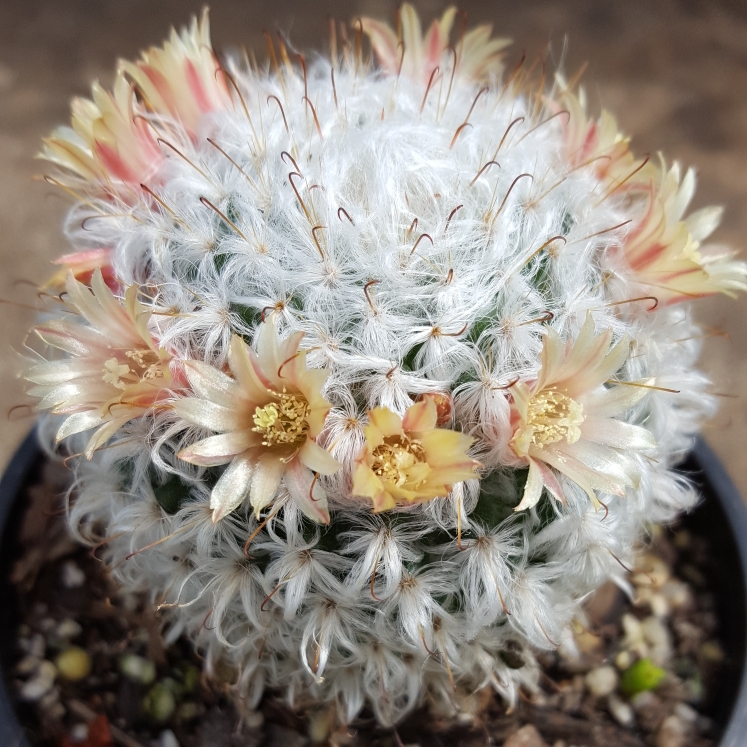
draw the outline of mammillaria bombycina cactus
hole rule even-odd
[[[709,382],[694,368],[701,335],[688,303],[700,297],[746,289],[747,267],[721,248],[701,245],[719,223],[717,207],[686,214],[696,184],[693,172],[635,155],[610,114],[588,115],[584,96],[558,75],[550,86],[519,65],[504,75],[501,52],[507,44],[485,27],[450,34],[457,14],[450,8],[424,35],[413,8],[403,5],[397,31],[369,18],[332,37],[330,54],[312,60],[271,39],[265,66],[239,56],[220,60],[211,50],[207,14],[135,63],[121,62],[111,93],[94,84],[92,99],[74,100],[72,127],[53,132],[40,155],[58,168],[48,179],[76,197],[65,228],[72,247],[45,288],[60,295],[35,330],[43,359],[25,372],[49,437],[74,454],[75,492],[67,513],[74,536],[95,545],[125,589],[146,592],[165,617],[167,641],[187,633],[204,653],[207,670],[234,671],[236,693],[251,707],[268,687],[282,689],[295,707],[332,703],[345,723],[368,705],[382,724],[392,724],[428,696],[448,712],[459,708],[463,695],[491,686],[510,704],[537,682],[534,651],[572,642],[568,629],[586,595],[610,578],[622,586],[637,538],[648,523],[669,520],[696,500],[690,484],[672,469],[714,407]]]

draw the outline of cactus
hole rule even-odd
[[[59,169],[50,179],[76,197],[65,227],[74,251],[61,257],[46,292],[60,297],[35,328],[44,356],[24,372],[41,411],[43,438],[76,454],[68,518],[75,538],[96,545],[123,588],[146,593],[163,614],[167,642],[186,632],[205,655],[207,673],[234,671],[236,693],[251,707],[267,687],[282,689],[294,707],[333,705],[344,723],[369,706],[381,724],[392,724],[425,699],[452,713],[475,688],[492,687],[509,705],[537,686],[535,653],[572,640],[569,627],[584,597],[610,578],[623,587],[634,545],[648,523],[670,520],[697,500],[693,487],[673,468],[715,406],[709,382],[695,367],[701,333],[690,312],[692,299],[746,289],[747,265],[701,243],[719,224],[717,207],[685,215],[695,184],[694,172],[636,156],[610,115],[590,116],[583,94],[559,74],[549,86],[521,66],[503,74],[502,41],[480,26],[451,46],[452,8],[423,35],[417,15],[404,4],[398,33],[376,20],[362,19],[313,62],[272,41],[266,66],[240,56],[220,60],[211,50],[207,14],[134,63],[121,63],[111,93],[95,84],[91,98],[73,101],[73,125],[49,136],[40,155]]]

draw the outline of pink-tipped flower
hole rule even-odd
[[[556,470],[581,487],[597,508],[600,503],[594,491],[598,490],[623,496],[627,487],[635,487],[639,479],[639,469],[631,452],[654,448],[656,444],[648,430],[615,419],[646,395],[646,388],[626,385],[606,387],[605,383],[619,371],[629,354],[629,342],[625,338],[612,347],[612,330],[596,335],[593,318],[589,314],[576,340],[566,345],[554,329],[546,330],[541,357],[541,366],[536,380],[519,382],[512,387],[511,420],[513,431],[510,446],[516,457],[528,464],[529,470],[522,500],[515,510],[522,511],[537,504],[545,487],[558,501],[565,502],[562,487],[554,472]]]
[[[112,291],[118,291],[120,286],[111,264],[111,250],[106,248],[80,251],[64,255],[53,261],[53,264],[59,265],[60,269],[50,277],[42,287],[43,290],[51,290],[60,291],[65,289],[68,275],[72,273],[73,277],[80,282],[90,286],[94,272],[100,270],[103,280]]]
[[[588,166],[607,189],[619,192],[630,190],[647,182],[655,168],[643,159],[637,159],[629,148],[629,138],[620,132],[615,118],[608,111],[603,111],[597,121],[588,115],[583,91],[578,96],[568,89],[561,78],[559,91],[548,103],[549,108],[557,115],[562,127],[563,146],[562,156],[571,169]]]
[[[683,219],[695,188],[695,174],[690,169],[681,180],[677,163],[668,172],[662,163],[662,176],[658,186],[651,182],[646,186],[647,210],[624,239],[622,250],[626,261],[638,281],[649,288],[662,304],[670,304],[719,293],[734,296],[736,291],[747,291],[747,264],[733,259],[735,252],[715,249],[703,252],[699,251],[701,241],[709,236],[718,225],[722,210],[717,207],[706,207]]]
[[[64,172],[60,179],[63,184],[76,186],[81,182],[96,185],[101,189],[121,192],[121,185],[136,185],[148,179],[162,159],[162,151],[157,142],[157,134],[139,110],[131,83],[121,74],[117,74],[112,92],[107,92],[97,82],[92,85],[92,99],[75,98],[72,103],[72,127],[59,127],[45,141],[40,157],[62,167]]]
[[[453,430],[437,428],[438,412],[434,398],[428,397],[411,406],[402,417],[384,407],[379,407],[369,412],[369,425],[364,428],[366,444],[356,461],[352,491],[353,495],[371,499],[376,512],[387,510],[399,505],[421,503],[449,493],[454,483],[475,478],[475,471],[481,464],[466,454],[475,439]]]
[[[442,57],[450,45],[450,36],[457,10],[453,6],[446,9],[439,21],[435,19],[424,37],[418,15],[412,4],[404,3],[398,13],[398,28],[396,32],[389,25],[371,18],[362,18],[362,28],[368,36],[381,67],[389,75],[402,75],[410,79],[427,83],[436,67],[442,64]],[[474,81],[480,80],[491,74],[500,74],[503,68],[501,51],[511,43],[509,39],[491,38],[492,25],[481,25],[465,33],[454,49],[457,56],[457,70],[460,75]],[[452,57],[447,64],[454,63]]]
[[[181,459],[202,466],[230,464],[213,489],[210,501],[215,523],[239,506],[247,496],[257,516],[275,498],[282,480],[289,494],[303,512],[314,521],[329,523],[327,500],[315,474],[332,475],[343,466],[316,442],[332,405],[320,395],[329,372],[325,369],[307,369],[306,352],[298,349],[304,334],[298,332],[281,342],[274,321],[267,321],[260,329],[256,354],[240,337],[233,337],[229,350],[229,364],[233,378],[204,363],[189,360],[185,364],[186,375],[195,395],[176,400],[174,410],[187,421],[219,433],[189,446],[177,454]]]
[[[85,452],[88,458],[120,428],[132,419],[142,416],[167,397],[172,381],[169,365],[172,356],[159,345],[148,329],[152,312],[138,301],[139,286],[128,287],[123,304],[106,285],[99,269],[93,272],[90,290],[69,273],[66,285],[66,303],[73,312],[83,317],[86,323],[69,319],[55,319],[35,328],[35,332],[45,343],[68,354],[66,358],[44,362],[33,366],[23,376],[35,385],[27,393],[40,398],[37,409],[67,416],[57,433],[57,442],[71,435],[96,428],[87,445]]]
[[[136,63],[121,61],[111,93],[95,83],[92,88],[92,99],[77,98],[72,101],[72,127],[57,128],[45,141],[40,157],[64,168],[63,184],[93,184],[106,191],[112,191],[126,198],[141,182],[147,182],[162,160],[164,152],[157,138],[179,128],[178,139],[194,138],[200,118],[206,113],[228,107],[231,98],[210,42],[209,22],[206,8],[199,23],[194,17],[190,27],[178,33],[173,30],[169,41],[161,48],[152,48]]]
[[[190,27],[179,32],[172,28],[169,40],[160,48],[154,47],[142,54],[140,60],[134,63],[126,61],[120,62],[120,71],[128,75],[135,84],[149,111],[171,118],[179,123],[190,136],[194,137],[203,114],[227,108],[231,102],[225,76],[211,44],[208,11],[205,7],[200,22],[194,16]]]

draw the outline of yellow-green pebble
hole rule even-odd
[[[656,689],[666,676],[666,672],[662,669],[654,664],[651,659],[646,658],[638,661],[623,673],[620,679],[620,685],[622,692],[631,697],[635,696],[639,693]]]
[[[170,718],[176,707],[176,701],[169,682],[159,682],[154,685],[146,695],[143,701],[144,710],[155,722],[164,722]]]
[[[82,680],[89,675],[92,666],[91,659],[87,652],[83,649],[79,647],[74,646],[66,649],[60,653],[56,659],[55,663],[60,676],[66,680],[74,682]]]

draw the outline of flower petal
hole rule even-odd
[[[353,486],[351,492],[353,496],[368,498],[372,500],[375,512],[391,509],[396,506],[395,500],[386,490],[381,480],[366,464],[358,463],[354,472],[353,479]]]
[[[269,380],[262,379],[259,364],[254,353],[240,337],[234,336],[231,340],[228,357],[231,370],[249,400],[261,404],[267,400],[268,396],[267,388],[270,384]]]
[[[652,434],[645,428],[610,418],[588,416],[580,427],[583,438],[593,442],[618,449],[629,450],[627,449],[640,450],[656,448],[656,442]]]
[[[270,387],[279,391],[283,385],[277,372],[284,360],[281,356],[280,345],[277,329],[277,325],[274,314],[269,320],[261,325],[257,337],[257,356],[262,375],[267,381]]]
[[[282,357],[283,352],[281,347],[281,363],[277,371],[280,380],[285,388],[301,390],[303,376],[308,373],[306,361],[306,351],[293,350],[290,346],[288,356]],[[299,343],[303,333],[296,333],[300,336],[298,341]]]
[[[323,400],[324,404],[319,406],[309,408],[306,416],[306,420],[309,428],[308,433],[311,438],[317,438],[322,431],[327,417],[331,409],[331,404]]]
[[[580,487],[585,491],[596,509],[601,505],[594,491],[594,486],[590,484],[588,478],[589,470],[576,460],[570,459],[565,455],[557,455],[546,448],[538,454],[539,450],[535,450],[534,457],[538,460],[545,461]],[[618,493],[619,489],[605,492]]]
[[[193,464],[203,466],[214,466],[228,463],[236,456],[244,452],[251,447],[261,444],[261,435],[248,430],[225,433],[213,436],[194,443],[177,453],[178,458]]]
[[[85,412],[75,413],[66,418],[57,432],[56,437],[57,444],[69,436],[88,430],[93,427],[101,425],[104,419],[97,411],[87,411]]]
[[[342,467],[342,463],[337,460],[325,449],[312,440],[308,438],[299,451],[299,457],[305,466],[315,472],[325,475],[332,475],[339,471]]]
[[[425,451],[427,462],[434,468],[449,468],[453,466],[459,466],[471,469],[478,467],[480,463],[469,457],[464,453],[474,444],[475,439],[460,432],[447,429],[434,429],[420,435],[420,440]]]
[[[135,417],[138,413],[128,413],[127,415],[112,419],[102,425],[93,435],[86,446],[85,455],[88,460],[91,460],[95,451],[102,446],[123,426]]]
[[[250,429],[253,424],[250,413],[240,410],[234,410],[226,408],[207,400],[189,397],[183,397],[173,401],[172,406],[175,412],[181,417],[193,424],[212,430],[220,432],[234,431]]]
[[[567,376],[586,366],[590,357],[597,355],[608,346],[611,336],[611,332],[607,332],[599,338],[595,336],[595,324],[591,313],[587,312],[582,328],[572,345],[563,365],[563,375]]]
[[[254,469],[250,461],[242,457],[236,457],[221,476],[211,492],[210,507],[213,511],[212,520],[215,524],[240,505],[246,497]]]
[[[593,390],[602,385],[622,367],[630,352],[630,342],[628,337],[624,338],[607,353],[603,360],[591,363],[587,369],[580,371],[565,384],[564,391],[573,398],[577,398],[582,393]]]
[[[374,19],[363,17],[361,21],[361,28],[369,37],[371,46],[375,53],[381,66],[390,76],[397,73],[399,62],[397,34],[386,24]]]
[[[555,499],[559,501],[563,505],[567,504],[563,490],[556,476],[550,467],[540,460],[532,460],[539,470],[540,470],[545,487]]]
[[[369,423],[379,430],[384,438],[395,436],[401,436],[403,432],[402,424],[402,420],[398,415],[387,408],[382,407],[378,407],[368,412],[369,419]]]
[[[59,359],[37,364],[27,370],[23,375],[26,380],[36,384],[47,386],[56,385],[71,381],[84,375],[101,377],[100,366],[97,361],[92,361],[85,358],[69,358],[67,359]]]
[[[257,519],[261,511],[272,501],[276,494],[287,465],[278,455],[270,453],[264,453],[257,462],[252,479],[250,493],[250,501]]]
[[[407,433],[413,432],[417,433],[433,430],[436,426],[437,422],[437,412],[435,404],[431,398],[425,398],[409,407],[402,420],[402,429]]]
[[[384,438],[380,430],[373,425],[364,425],[362,429],[365,441],[365,446],[357,460],[368,459],[372,459],[373,451],[384,442]]]
[[[235,405],[237,396],[240,396],[240,389],[236,382],[228,376],[214,367],[203,362],[192,360],[187,360],[182,363],[190,385],[197,396],[203,399],[210,400],[221,406],[230,408]]]
[[[535,458],[541,458],[560,472],[565,474],[582,487],[589,486],[593,489],[620,496],[624,495],[626,487],[635,484],[634,475],[629,475],[622,465],[622,456],[611,449],[586,442],[580,441],[575,444],[553,444],[544,448],[541,456],[534,454]]]
[[[554,329],[548,328],[545,333],[543,347],[541,353],[541,365],[536,384],[532,388],[535,392],[540,390],[545,387],[548,382],[552,383],[556,380],[557,374],[563,363],[564,347],[563,341]]]
[[[723,207],[719,206],[708,206],[694,212],[687,217],[685,222],[694,240],[699,242],[704,240],[714,232],[721,222],[723,211]]]
[[[587,412],[596,417],[612,417],[622,414],[647,395],[648,390],[644,387],[629,385],[619,385],[608,388],[600,388],[593,392],[579,397],[579,401]]]
[[[51,346],[77,356],[85,356],[91,349],[102,345],[104,341],[101,335],[91,329],[79,324],[70,324],[63,320],[56,319],[34,328],[34,332],[38,335],[41,340]]]
[[[555,381],[548,381],[548,385],[552,384],[572,398],[576,398],[578,394],[600,385],[608,378],[609,374],[597,374],[597,370],[609,368],[610,362],[605,366],[612,338],[612,330],[608,329],[598,336],[593,335],[595,330],[593,319],[589,313],[578,337],[574,343],[566,360],[557,373]],[[626,352],[622,359],[623,362],[627,356],[627,343]]]
[[[330,520],[326,495],[310,470],[303,465],[299,459],[295,458],[288,464],[285,474],[285,485],[294,501],[302,512],[313,521],[320,523],[329,524]]]
[[[544,485],[542,474],[534,460],[529,459],[529,469],[522,499],[520,503],[513,509],[516,512],[527,510],[533,507],[539,502]]]
[[[402,39],[405,50],[420,64],[423,60],[423,56],[422,52],[423,42],[421,26],[417,12],[410,3],[403,3],[400,9],[400,18]]]

